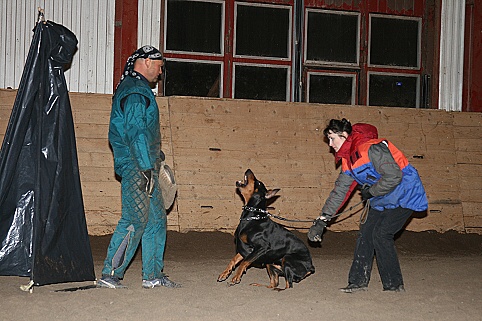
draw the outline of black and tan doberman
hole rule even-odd
[[[266,267],[271,283],[266,287],[278,290],[285,290],[278,288],[280,275],[286,279],[285,289],[293,287],[293,282],[299,282],[315,271],[309,250],[303,242],[291,232],[279,224],[270,219],[267,209],[267,200],[273,197],[280,189],[268,190],[262,182],[257,180],[253,172],[249,168],[245,173],[244,180],[236,182],[236,186],[244,199],[245,205],[235,233],[236,254],[222,273],[218,276],[218,282],[225,281],[234,270],[238,267],[229,285],[239,284],[242,276],[251,265],[262,266]]]

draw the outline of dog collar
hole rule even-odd
[[[265,214],[267,214],[263,216],[259,215],[251,217],[245,218],[240,218],[240,221],[244,220],[246,221],[255,220],[259,220],[267,218],[271,216],[271,215],[268,211],[261,209],[247,206],[243,206],[243,210],[249,211],[252,212],[259,212]]]

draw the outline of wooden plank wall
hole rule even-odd
[[[389,139],[403,151],[420,173],[429,198],[429,210],[425,213],[416,213],[407,226],[408,230],[416,231],[433,230],[441,232],[452,230],[461,232],[482,233],[482,148],[480,142],[482,135],[482,114],[396,108],[324,105],[296,103],[174,97],[158,98],[161,116],[162,147],[167,156],[167,161],[174,170],[179,188],[177,199],[168,216],[168,229],[184,232],[192,230],[233,232],[237,224],[243,203],[235,188],[235,181],[243,178],[244,171],[249,168],[270,188],[281,188],[278,199],[271,205],[270,212],[290,219],[311,220],[318,215],[339,171],[322,133],[328,119],[345,117],[353,122],[368,122],[378,127],[380,136]],[[114,174],[112,155],[107,139],[111,95],[70,93],[75,125],[85,210],[90,234],[99,235],[112,232],[120,215],[120,185]],[[15,97],[16,91],[0,90],[0,136],[2,140]],[[337,231],[358,229],[360,213],[357,208],[339,218],[330,228]],[[310,223],[284,223],[305,233]],[[347,207],[359,202],[359,196],[355,195]]]
[[[460,194],[460,200],[462,204],[464,223],[464,227],[467,232],[482,233],[482,135],[482,113],[453,113],[454,119],[454,128],[453,132],[456,150],[456,169],[459,178]]]

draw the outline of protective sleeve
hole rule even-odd
[[[125,121],[124,125],[126,137],[126,143],[129,147],[131,154],[137,162],[137,165],[140,171],[143,171],[154,168],[154,164],[151,164],[149,156],[149,145],[147,137],[148,137],[147,118],[146,110],[148,106],[148,102],[146,97],[140,94],[130,94],[126,99],[124,103],[124,109]]]
[[[369,149],[368,154],[369,158],[375,169],[381,176],[381,177],[375,184],[370,187],[369,192],[374,196],[379,196],[387,194],[393,190],[402,180],[402,172],[399,166],[394,159],[388,147],[386,142],[380,142],[382,143],[372,145]]]
[[[335,183],[335,187],[330,193],[322,209],[322,213],[330,215],[330,219],[334,215],[335,215],[344,200],[346,195],[350,188],[350,187],[354,180],[352,177],[346,174],[341,171]]]

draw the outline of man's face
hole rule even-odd
[[[159,77],[162,73],[162,68],[164,64],[164,60],[152,60],[148,58],[145,61],[147,69],[144,76],[148,81],[153,83],[157,82]]]

